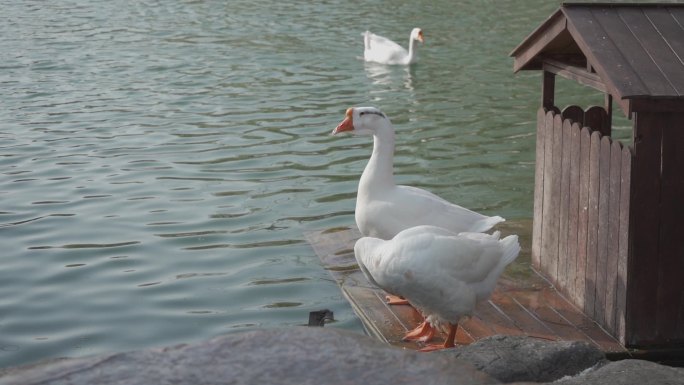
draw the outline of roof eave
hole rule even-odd
[[[514,73],[522,70],[541,69],[541,64],[534,65],[535,59],[545,46],[562,32],[566,29],[567,20],[561,9],[558,9],[520,43],[509,55],[514,58]]]

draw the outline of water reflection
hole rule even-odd
[[[425,90],[417,86],[418,75],[426,68],[421,69],[419,64],[413,64],[409,66],[390,65],[386,65],[375,63],[363,63],[364,73],[369,82],[368,91],[367,89],[369,104],[371,105],[382,108],[385,113],[391,114],[392,121],[396,123],[402,118],[393,113],[392,109],[386,107],[393,105],[398,106],[407,111],[415,111],[419,102],[423,97]]]
[[[413,90],[412,78],[412,74],[415,70],[415,66],[401,66],[393,65],[393,66],[370,62],[364,62],[364,69],[368,78],[377,86],[393,86],[397,81],[399,79],[403,80],[403,84],[406,89]]]

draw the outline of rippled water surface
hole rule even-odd
[[[332,137],[328,135],[350,105],[377,105],[391,117],[397,129],[396,171],[398,182],[421,186],[469,208],[517,221],[531,217],[534,149],[533,127],[539,95],[539,74],[513,75],[509,52],[557,7],[556,1],[404,1],[286,2],[269,0],[177,1],[74,0],[54,2],[0,2],[4,17],[0,27],[0,312],[0,366],[15,365],[55,356],[78,356],[195,341],[234,331],[305,324],[310,311],[330,307],[338,320],[330,326],[363,332],[361,325],[304,238],[302,231],[352,225],[356,183],[372,149],[368,137]],[[419,47],[420,62],[410,68],[366,65],[358,59],[362,52],[361,32],[370,29],[405,44],[411,27],[423,26],[427,43]]]

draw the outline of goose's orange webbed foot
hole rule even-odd
[[[425,320],[415,328],[407,333],[403,338],[404,341],[413,341],[426,342],[431,340],[434,336],[435,332],[431,325]]]
[[[444,343],[442,344],[431,344],[424,347],[419,350],[422,352],[427,352],[455,347],[454,340],[456,335],[456,331],[458,326],[457,324],[455,325],[450,325],[449,333]]]

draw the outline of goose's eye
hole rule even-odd
[[[385,118],[385,115],[383,113],[374,111],[361,111],[363,112],[359,112],[359,116],[362,116],[366,114],[372,114],[377,115],[381,117]]]

